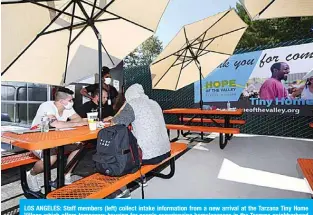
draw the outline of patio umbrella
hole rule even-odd
[[[202,78],[206,76],[231,55],[232,55],[234,50],[247,27],[234,10],[229,10],[217,14],[194,23],[184,26],[167,46],[164,50],[152,63],[150,69],[153,77],[152,82],[154,89],[160,89],[177,90],[200,79],[200,104],[201,110],[203,105],[202,96]]]
[[[287,17],[313,16],[313,0],[256,0],[240,0],[241,3],[246,10],[251,20],[256,20],[276,18]]]
[[[2,81],[12,81],[38,83],[54,85],[65,85],[95,73],[99,72],[99,86],[102,86],[101,79],[101,70],[102,66],[114,67],[126,56],[144,41],[153,35],[157,28],[160,19],[170,0],[134,0],[130,1],[120,0],[112,0],[107,2],[102,0],[62,0],[56,1],[30,0],[12,1],[1,2],[2,46],[1,51]]]

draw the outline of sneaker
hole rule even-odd
[[[126,190],[121,191],[123,190],[119,190],[117,191],[118,193],[115,198],[116,199],[131,199],[131,191],[130,193],[129,189],[124,189]]]
[[[65,175],[64,179],[64,183],[65,185],[69,185],[72,184],[71,176],[69,175]]]
[[[142,183],[143,187],[144,187],[148,186],[147,182],[146,177],[143,177],[143,185],[141,179],[140,178],[136,180],[135,179],[136,183],[137,183],[141,186]]]
[[[28,171],[27,174],[27,181],[29,189],[34,192],[40,192],[41,190],[41,188],[38,183],[37,176],[34,176],[30,174],[30,171]]]

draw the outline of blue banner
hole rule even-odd
[[[202,97],[205,107],[212,108],[223,109],[230,105],[232,108],[241,108],[246,112],[250,114],[283,115],[291,115],[312,116],[313,94],[313,43],[298,45],[281,47],[233,55],[205,77],[202,83]],[[196,107],[199,107],[200,95],[200,81],[194,83],[194,102]]]
[[[193,215],[313,215],[313,200],[308,199],[286,200],[274,200],[230,199],[195,200],[179,199],[181,200],[167,199],[158,200],[152,199],[147,200],[20,200],[20,214],[27,215],[87,215],[91,214],[106,215],[122,215],[126,214],[135,215],[154,215],[158,214]]]
[[[238,101],[239,98],[252,72],[253,71],[262,52],[263,51],[257,51],[244,54],[236,55],[232,56],[218,67],[203,80],[202,83],[203,101],[206,102],[233,101]],[[195,103],[198,103],[200,100],[200,83],[199,81],[195,83],[194,89]]]

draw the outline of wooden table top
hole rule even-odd
[[[31,150],[41,150],[71,144],[77,142],[85,141],[98,138],[96,137],[100,129],[94,131],[90,131],[88,126],[83,126],[81,127],[76,127],[75,129],[71,130],[56,131],[42,132],[33,133],[17,134],[10,132],[4,132],[1,137],[2,137],[2,141],[24,149]]]

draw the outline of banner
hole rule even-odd
[[[307,44],[269,49],[241,54],[234,55],[224,62],[206,77],[202,82],[203,88],[202,90],[204,103],[221,109],[226,108],[226,103],[230,102],[232,107],[243,108],[245,112],[259,114],[282,114],[293,115],[312,116],[313,104],[313,75],[307,74],[313,70],[313,42]],[[198,104],[200,100],[200,86],[199,81],[194,84],[194,102]]]
[[[185,199],[158,199],[141,200],[137,199],[131,200],[77,200],[43,200],[37,199],[35,200],[20,200],[20,214],[27,215],[89,215],[93,214],[102,215],[160,215],[158,214],[167,215],[312,215],[313,211],[313,200],[307,199],[291,199],[287,200],[279,199],[272,200],[256,199],[202,199],[195,199],[191,200]]]

